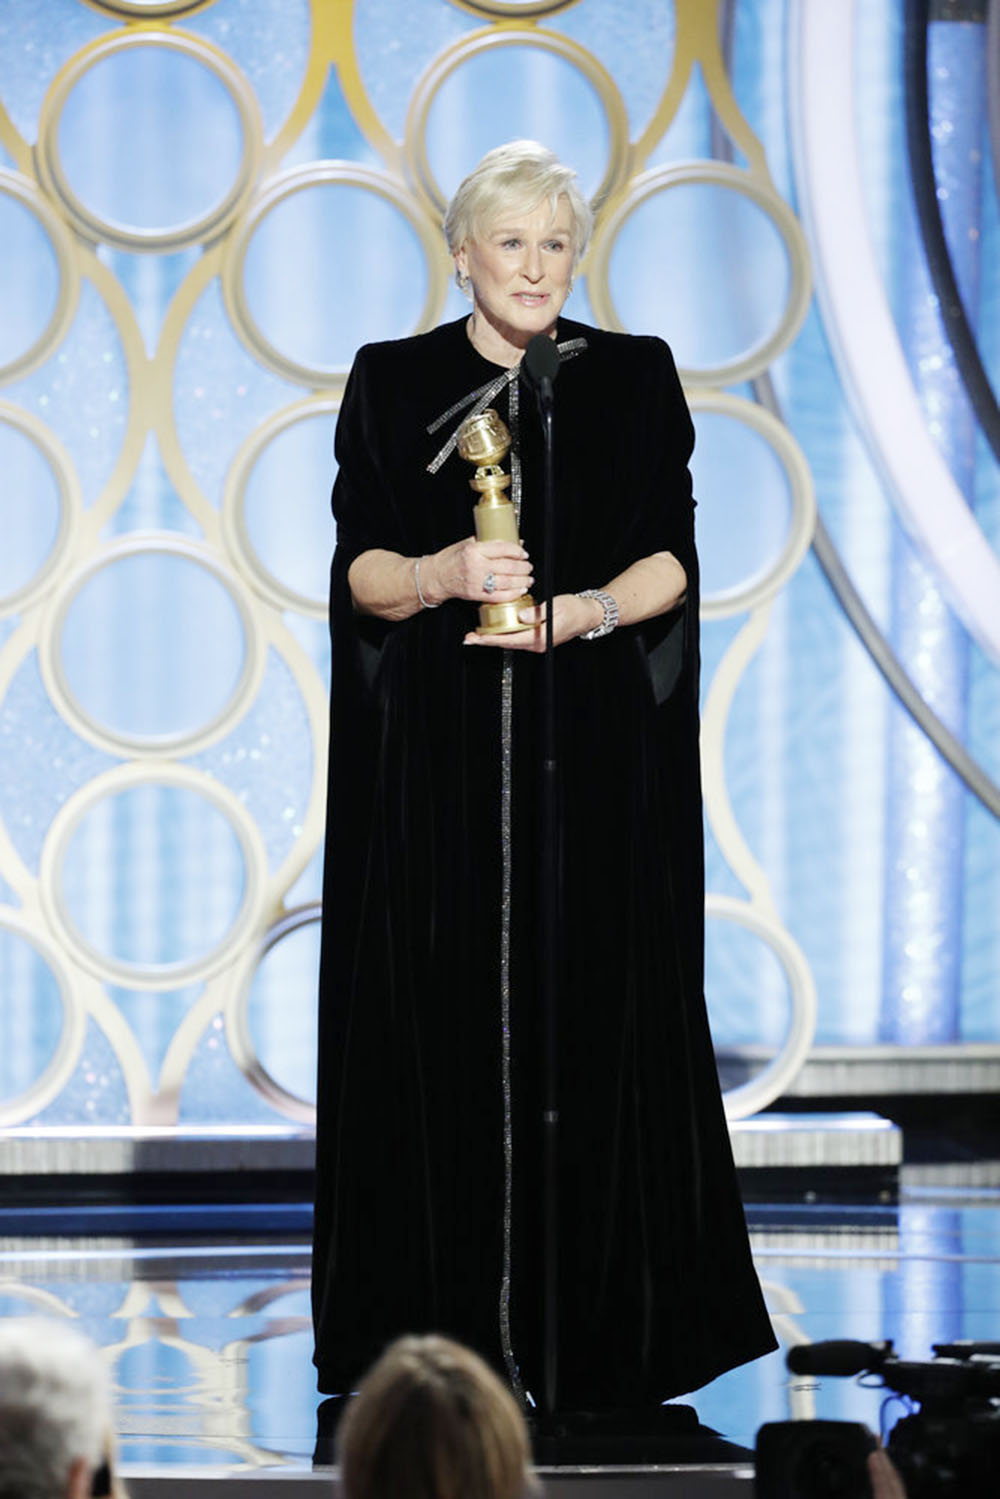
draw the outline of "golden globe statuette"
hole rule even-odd
[[[464,422],[458,432],[457,447],[462,458],[477,465],[475,475],[468,483],[481,496],[473,511],[477,541],[519,541],[518,526],[515,508],[505,492],[510,486],[510,476],[499,467],[511,445],[510,433],[496,411],[490,408]],[[487,602],[479,607],[479,623],[476,634],[512,633],[527,628],[518,616],[520,610],[534,604],[533,598],[527,593],[512,601],[496,603]]]

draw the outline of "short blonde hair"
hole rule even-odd
[[[400,1337],[369,1370],[341,1422],[336,1439],[345,1499],[488,1499],[518,1499],[534,1491],[530,1445],[523,1417],[511,1394],[477,1354],[445,1337],[433,1335]]]
[[[592,229],[593,215],[589,204],[579,188],[575,171],[561,163],[554,153],[535,141],[519,140],[495,148],[486,154],[459,186],[448,207],[443,226],[449,250],[453,255],[466,241],[479,239],[508,210],[533,208],[547,198],[555,215],[559,198],[565,195],[571,211],[574,266],[584,252]]]

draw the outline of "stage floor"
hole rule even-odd
[[[123,1469],[148,1494],[141,1476],[173,1469],[177,1478],[254,1470],[257,1476],[289,1477],[311,1471],[317,1405],[310,1356],[308,1244],[298,1235],[225,1242],[176,1235],[165,1216],[160,1234],[134,1239],[95,1236],[0,1238],[0,1315],[44,1314],[72,1318],[103,1348],[114,1378]],[[884,1391],[860,1387],[853,1379],[823,1378],[790,1382],[783,1355],[788,1344],[837,1337],[894,1341],[901,1357],[927,1359],[932,1342],[996,1338],[1000,1322],[1000,1193],[904,1188],[900,1203],[891,1206],[755,1205],[748,1210],[757,1263],[782,1350],[746,1368],[731,1372],[689,1398],[703,1424],[750,1449],[761,1422],[811,1416],[864,1421],[878,1429]]]

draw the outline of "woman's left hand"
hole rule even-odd
[[[574,594],[556,595],[553,601],[553,643],[558,645],[581,635],[601,624],[604,614],[602,605],[594,599],[581,598]],[[507,649],[544,653],[546,644],[545,619],[545,604],[525,607],[518,613],[526,628],[522,631],[500,634],[481,635],[472,631],[464,637],[464,645],[496,646]]]

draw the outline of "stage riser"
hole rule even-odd
[[[250,1179],[271,1175],[305,1177],[313,1168],[314,1138],[312,1131],[275,1128],[242,1130],[230,1127],[204,1130],[25,1127],[7,1130],[0,1137],[0,1177],[29,1179],[86,1177],[91,1178],[162,1177],[185,1174]],[[730,1129],[737,1169],[789,1167],[898,1167],[902,1157],[901,1133],[892,1123],[873,1114],[767,1114],[732,1122]]]
[[[753,1476],[751,1468],[722,1466],[700,1468],[694,1465],[674,1468],[639,1469],[540,1470],[545,1493],[560,1499],[753,1499]],[[169,1469],[156,1471],[125,1466],[122,1473],[131,1499],[244,1499],[316,1499],[319,1494],[340,1497],[342,1490],[333,1470],[218,1473]]]

